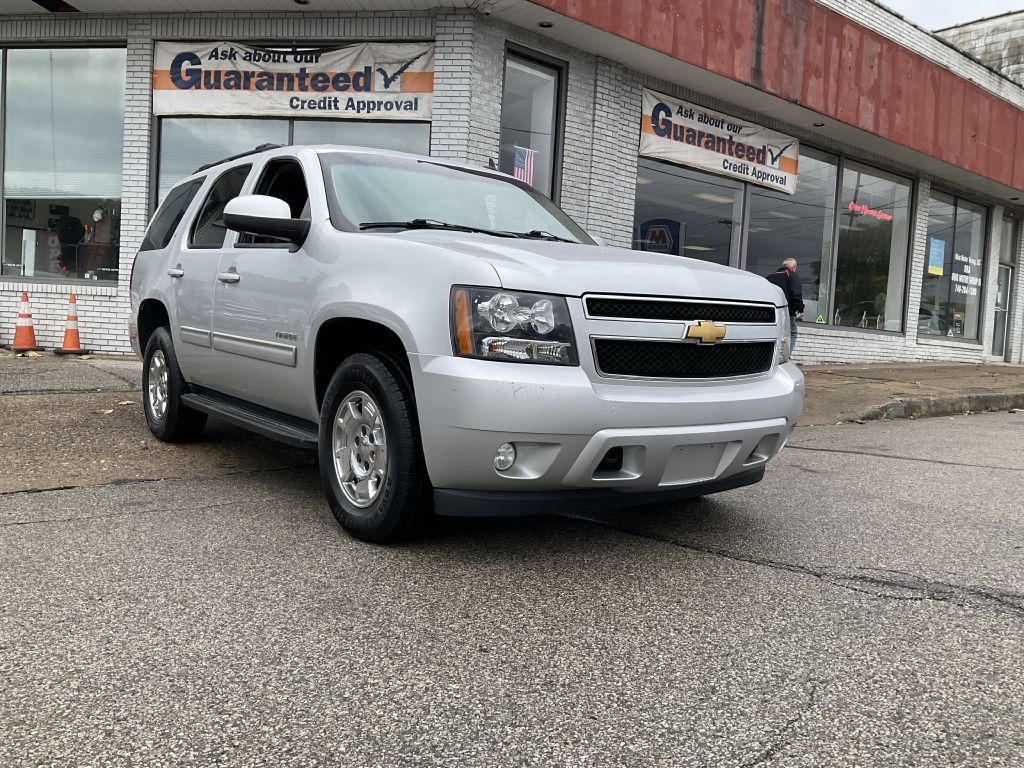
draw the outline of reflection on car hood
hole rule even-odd
[[[445,248],[450,251],[486,260],[498,273],[502,286],[509,289],[579,296],[586,293],[602,293],[730,299],[767,302],[784,306],[782,291],[761,277],[744,271],[683,257],[611,247],[602,247],[540,240],[501,238],[486,235],[432,230],[410,230],[397,234],[402,239]]]

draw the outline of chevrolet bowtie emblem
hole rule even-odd
[[[726,336],[726,327],[717,325],[715,322],[701,320],[695,325],[689,326],[684,338],[697,339],[700,344],[713,344]]]

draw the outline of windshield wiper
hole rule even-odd
[[[445,222],[420,218],[406,221],[384,222],[363,222],[358,225],[360,230],[383,228],[414,229],[431,229],[479,233],[500,237],[518,237],[519,235],[513,233]]]
[[[543,239],[545,240],[580,244],[576,241],[564,238],[542,230],[532,230],[528,232],[523,232],[511,233],[517,237],[527,239]]]

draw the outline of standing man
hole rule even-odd
[[[792,258],[788,258],[783,261],[781,268],[766,277],[769,281],[779,287],[784,293],[788,302],[788,307],[790,326],[790,334],[789,343],[791,354],[795,346],[797,333],[797,319],[802,317],[804,310],[804,302],[802,298],[802,287],[800,279],[797,274],[797,261]]]

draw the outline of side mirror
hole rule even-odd
[[[278,198],[262,195],[247,195],[237,197],[229,201],[225,207],[223,217],[224,224],[228,229],[243,233],[272,237],[298,245],[303,243],[309,233],[310,221],[303,219],[293,219],[288,204]]]

